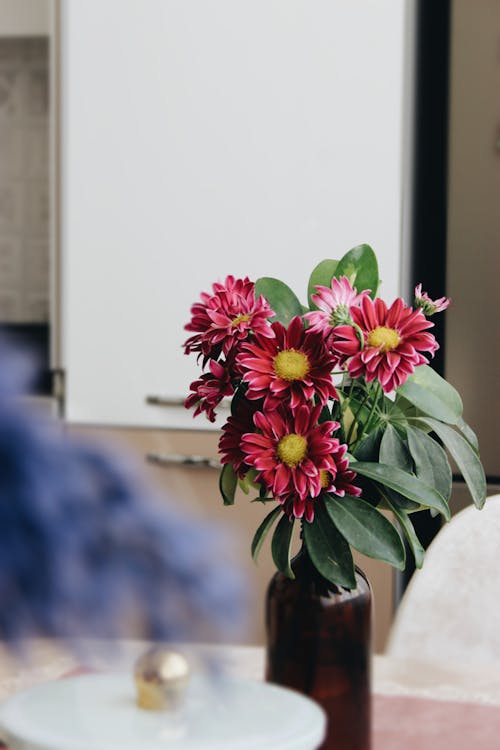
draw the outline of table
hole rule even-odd
[[[373,663],[374,712],[374,750],[421,750],[425,748],[461,750],[470,747],[472,732],[475,750],[492,750],[500,746],[500,669],[494,666],[468,667],[453,665],[421,663],[375,655]],[[0,648],[0,699],[35,684],[62,676],[84,664],[92,669],[130,669],[135,660],[148,647],[144,642],[122,641],[113,653],[108,643],[101,641],[85,641],[78,644],[79,652],[76,656],[59,644],[48,641],[31,642],[29,660],[21,664]],[[199,656],[207,653],[220,659],[228,673],[251,679],[263,679],[264,651],[261,647],[241,646],[199,646],[193,652]]]

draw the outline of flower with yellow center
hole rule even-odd
[[[429,362],[427,354],[432,356],[438,347],[436,339],[426,330],[433,327],[432,322],[428,321],[420,310],[414,310],[405,304],[403,298],[397,298],[389,308],[379,297],[374,300],[367,296],[362,299],[360,307],[350,307],[353,325],[342,325],[333,330],[331,338],[331,347],[341,363],[345,363],[352,378],[364,377],[367,383],[377,380],[386,394],[395,390],[404,383],[416,367]],[[365,346],[360,345],[359,333],[362,333]]]
[[[245,323],[249,321],[251,316],[249,315],[251,314],[243,314],[236,316],[231,322],[231,326],[234,328],[241,324],[241,323]]]
[[[293,349],[289,349],[280,352],[275,356],[273,362],[274,370],[277,376],[287,381],[303,380],[308,374],[310,370],[310,365],[308,357],[304,352]]]
[[[332,483],[332,474],[329,470],[321,469],[319,473],[320,474],[320,478],[321,488],[324,489],[329,488]]]
[[[385,352],[393,350],[397,348],[401,341],[401,338],[399,334],[395,329],[384,326],[378,326],[368,333],[367,342],[368,346],[374,347],[378,348],[381,352]]]
[[[244,462],[247,467],[253,467],[257,473],[254,481],[262,484],[274,498],[283,504],[290,498],[298,498],[304,500],[318,497],[322,491],[320,472],[324,470],[334,476],[336,472],[335,452],[339,446],[339,441],[333,435],[340,425],[336,422],[329,420],[319,423],[321,405],[309,404],[298,405],[295,413],[284,404],[276,410],[257,412],[253,415],[254,430],[243,434],[239,442],[239,448],[244,456]],[[306,512],[304,503],[301,511]]]
[[[286,435],[279,440],[277,447],[277,454],[280,460],[288,466],[290,467],[294,467],[301,463],[307,455],[307,442],[306,438],[298,434],[293,433]]]
[[[323,405],[330,399],[338,398],[331,374],[337,358],[326,347],[323,334],[306,332],[303,320],[298,316],[292,319],[287,329],[279,322],[274,322],[271,327],[272,337],[266,339],[257,333],[243,345],[237,357],[237,363],[244,381],[248,386],[245,396],[250,401],[263,399],[263,410],[273,411],[286,401],[289,409],[293,412],[301,405],[310,403],[314,399],[315,403]]]

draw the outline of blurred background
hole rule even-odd
[[[385,299],[402,294],[411,302],[413,286],[420,280],[432,297],[451,295],[454,304],[439,323],[440,354],[435,365],[463,394],[466,420],[478,431],[490,492],[500,491],[498,446],[499,328],[497,281],[500,265],[500,1],[487,0],[257,0],[0,0],[0,326],[37,355],[41,372],[32,399],[75,433],[114,439],[125,446],[184,510],[219,521],[229,527],[238,559],[248,568],[257,603],[248,641],[263,642],[263,594],[274,569],[266,548],[256,568],[248,550],[263,509],[241,496],[234,507],[222,508],[217,485],[217,427],[191,417],[182,404],[197,369],[180,350],[191,304],[226,274],[280,277],[304,299],[310,270],[324,257],[336,258],[361,241],[371,244],[379,256]],[[375,647],[382,651],[394,608],[405,581],[385,565],[357,557],[374,586],[376,613]],[[470,503],[465,488],[454,484],[454,512]],[[421,518],[421,537],[429,540],[437,528],[427,515]]]

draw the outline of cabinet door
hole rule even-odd
[[[368,241],[379,253],[384,296],[392,300],[399,291],[402,234],[405,65],[405,36],[409,3],[396,0],[196,0],[66,0],[61,5],[61,234],[63,265],[62,355],[67,374],[67,416],[70,421],[128,425],[203,426],[180,406],[162,410],[145,404],[148,393],[181,399],[197,374],[196,364],[182,355],[183,327],[200,292],[228,274],[280,277],[305,300],[308,276],[315,264],[326,257],[339,257],[352,246]]]

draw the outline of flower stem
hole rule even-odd
[[[353,412],[353,420],[350,426],[347,437],[346,441],[348,445],[352,436],[355,424],[358,424],[358,418],[360,414],[362,409],[366,402],[369,396],[369,392],[367,392],[365,396],[361,402],[355,414]]]
[[[377,380],[374,387],[371,391],[371,395],[373,396],[373,401],[370,412],[364,427],[363,433],[357,436],[353,446],[349,446],[352,452],[360,441],[364,433],[369,433],[371,423],[377,407],[380,395],[380,384]],[[367,400],[370,394],[368,392],[357,412],[355,419],[357,419],[362,407]],[[351,432],[353,425],[351,425],[351,429],[348,436],[350,439]],[[349,438],[347,442],[349,445]]]

